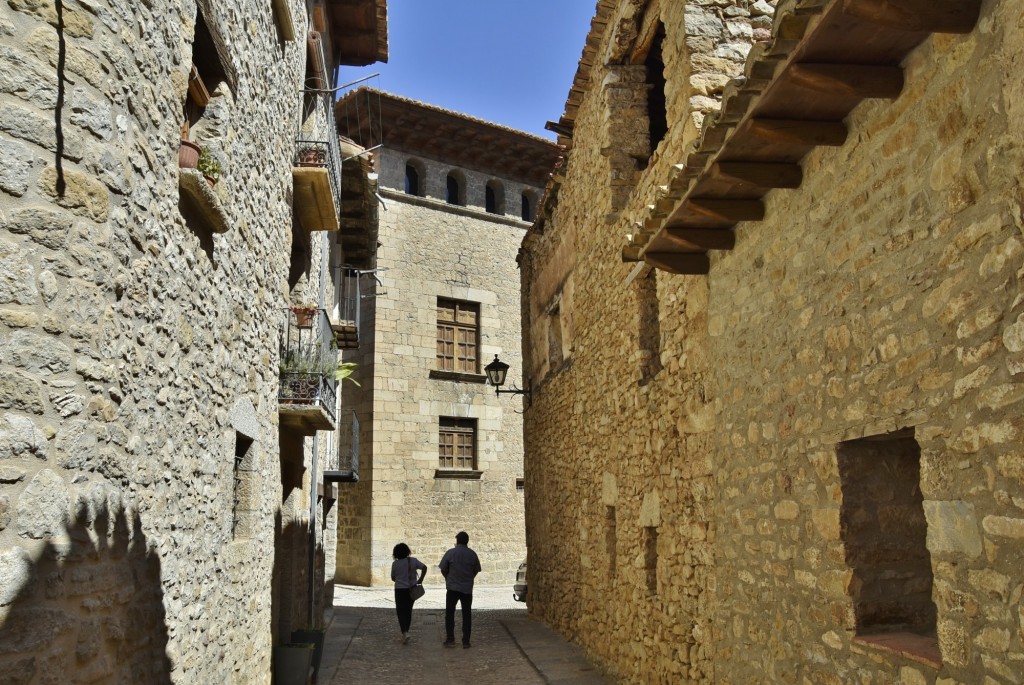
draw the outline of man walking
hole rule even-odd
[[[462,643],[464,648],[469,648],[472,623],[471,613],[474,578],[481,570],[480,562],[476,553],[468,547],[469,535],[462,530],[456,536],[456,546],[445,553],[439,565],[440,570],[446,581],[446,603],[445,618],[446,640],[443,646],[454,647],[455,643],[454,635],[455,609],[457,603],[461,603],[462,615]]]

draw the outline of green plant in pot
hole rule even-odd
[[[208,149],[203,149],[199,156],[196,168],[202,173],[211,187],[215,185],[219,179],[221,172],[221,165],[213,156]]]
[[[353,362],[340,362],[335,371],[335,379],[338,381],[343,381],[347,380],[357,386],[361,387],[361,385],[353,376],[354,373],[358,365]]]
[[[298,304],[291,307],[297,327],[302,328],[312,328],[315,322],[315,318],[318,311],[318,307],[314,305],[304,304]]]

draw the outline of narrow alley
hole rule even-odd
[[[477,587],[474,593],[472,648],[444,648],[444,587],[428,587],[425,597],[416,603],[409,643],[401,644],[394,608],[393,591],[390,587],[372,588],[337,586],[334,619],[327,632],[323,664],[317,682],[330,685],[394,682],[411,678],[422,685],[513,683],[519,685],[569,683],[584,685],[602,685],[608,682],[596,667],[587,662],[580,650],[528,615],[525,605],[514,601],[509,586]],[[461,613],[456,613],[456,632],[461,628]]]

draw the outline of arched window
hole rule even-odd
[[[523,221],[534,221],[534,201],[531,193],[527,192],[523,192],[521,198],[521,217]]]
[[[422,196],[423,195],[420,175],[420,171],[414,163],[407,162],[405,172],[405,193],[411,195]]]
[[[464,186],[464,180],[461,174],[456,171],[452,171],[447,175],[446,196],[446,200],[448,204],[463,206],[465,205]]]
[[[504,191],[500,182],[493,180],[487,183],[485,190],[485,208],[488,213],[497,214],[504,214]]]

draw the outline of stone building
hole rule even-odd
[[[290,642],[292,629],[319,625],[333,563],[332,482],[323,482],[323,471],[343,471],[332,432],[339,407],[332,355],[351,332],[344,319],[344,284],[353,269],[372,264],[373,180],[359,163],[343,169],[329,93],[338,64],[366,64],[387,57],[384,0],[157,1],[10,0],[0,11],[0,301],[0,669],[9,683],[270,683],[273,647]],[[311,304],[315,323],[300,337],[295,305]],[[342,186],[354,193],[342,219]],[[293,392],[313,377],[312,390]]]
[[[389,584],[392,546],[405,540],[417,556],[435,567],[459,530],[467,530],[484,566],[480,583],[510,583],[525,554],[522,481],[522,429],[519,398],[500,398],[485,383],[483,367],[497,354],[517,371],[521,369],[518,277],[514,258],[558,152],[551,142],[487,122],[369,88],[347,94],[338,104],[337,122],[345,135],[374,152],[380,195],[377,293],[362,302],[362,344],[344,358],[358,364],[356,376],[362,387],[343,396],[343,410],[354,409],[359,422],[360,481],[338,501],[339,523],[336,579],[355,584]],[[441,582],[440,573],[434,568],[426,582]]]
[[[551,125],[570,148],[548,187],[521,253],[525,371],[534,388],[524,419],[530,611],[579,643],[622,682],[1018,684],[1024,671],[1024,458],[1021,448],[1024,164],[1021,5],[1014,0],[960,1],[780,0],[777,6],[764,2],[600,0],[563,119]]]

